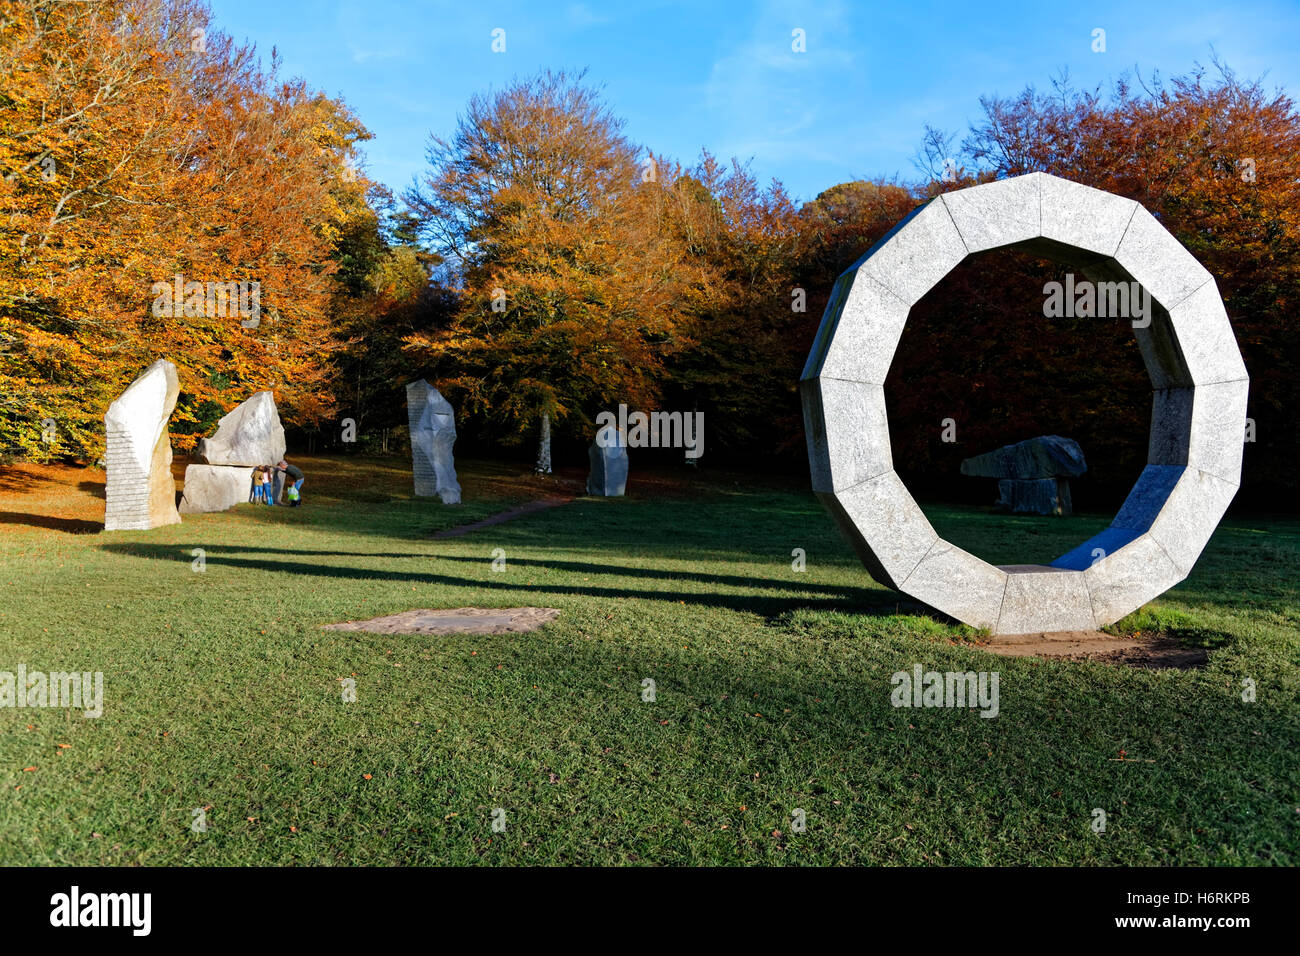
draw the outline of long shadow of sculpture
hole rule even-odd
[[[719,593],[685,590],[636,590],[620,587],[513,582],[448,574],[351,567],[299,561],[233,557],[217,548],[206,552],[207,565],[248,569],[309,577],[366,581],[396,581],[515,593],[574,595],[611,599],[626,598],[693,604],[756,613],[768,618],[797,607],[869,614],[895,613],[905,604],[910,612],[911,602],[901,602],[894,592],[814,586],[802,588],[803,593],[786,597]],[[131,544],[107,544],[102,550],[127,556],[190,563],[195,545]],[[720,581],[711,575],[697,575],[686,578],[705,586],[716,583],[791,591],[790,582],[724,576]],[[590,572],[618,577],[626,568],[592,564]],[[260,549],[264,552],[297,557],[300,551]],[[923,606],[915,604],[916,612],[923,612]],[[829,591],[829,596],[816,596]]]
[[[92,534],[103,530],[103,521],[90,521],[81,519],[63,518],[41,514],[5,511],[0,513],[0,524],[16,524],[73,534]]]

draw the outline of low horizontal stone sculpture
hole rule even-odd
[[[244,466],[191,464],[186,467],[182,499],[179,510],[183,514],[202,513],[223,511],[249,501],[252,484],[252,468]]]
[[[995,504],[1000,509],[1020,514],[1067,515],[1073,513],[1068,478],[1081,476],[1088,470],[1081,448],[1074,440],[1055,435],[1048,435],[1029,439],[966,459],[961,463],[960,470],[963,475],[998,479],[999,498]]]
[[[991,452],[965,459],[960,468],[962,475],[1003,479],[1036,479],[1062,477],[1078,477],[1087,472],[1087,466],[1081,448],[1074,440],[1055,435],[1047,435],[1029,439],[997,449]]]
[[[414,486],[414,495],[428,497],[438,495],[444,504],[459,504],[461,500],[461,489],[455,472],[453,448],[457,436],[454,419],[454,409],[440,392],[422,379],[407,385],[408,424],[412,450]]]
[[[243,466],[274,465],[284,458],[286,447],[285,433],[271,391],[262,391],[253,395],[221,418],[213,435],[198,442],[195,457],[199,463],[211,465]]]
[[[175,365],[160,359],[138,377],[110,406],[105,415],[106,449],[105,530],[146,529],[181,522],[175,503],[175,483],[171,473],[172,451],[166,424],[179,396],[179,383]]]

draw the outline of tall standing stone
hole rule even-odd
[[[171,473],[172,452],[166,424],[180,394],[176,366],[165,360],[158,360],[134,381],[110,406],[104,417],[107,437],[105,530],[138,530],[181,522],[175,501],[175,483]]]
[[[596,441],[589,448],[590,473],[587,483],[587,495],[613,497],[625,495],[628,474],[628,461],[626,436],[615,428],[607,425],[598,432]]]
[[[453,447],[456,439],[454,409],[438,390],[422,379],[407,385],[408,424],[413,458],[414,495],[428,497],[436,495],[446,504],[460,504],[461,490],[454,467]]]

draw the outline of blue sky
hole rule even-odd
[[[1300,93],[1300,1],[1079,3],[1027,2],[700,2],[400,2],[390,0],[211,0],[217,28],[256,44],[264,56],[278,46],[286,75],[298,75],[328,94],[343,96],[376,136],[364,149],[369,175],[401,191],[423,169],[429,132],[447,135],[471,95],[544,68],[588,69],[635,142],[689,163],[705,146],[717,156],[747,159],[761,179],[779,178],[799,201],[838,182],[877,175],[915,177],[913,161],[926,123],[962,132],[979,115],[980,94],[1014,94],[1028,84],[1044,88],[1064,68],[1081,88],[1108,82],[1128,69],[1177,76],[1216,53],[1244,78],[1265,75],[1265,85]],[[506,52],[492,53],[492,30],[505,29]],[[1093,53],[1093,29],[1105,29],[1106,51]],[[794,29],[804,30],[806,53],[791,50]]]

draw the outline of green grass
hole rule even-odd
[[[409,498],[409,478],[391,463],[335,465],[346,480],[309,480],[303,509],[238,509],[147,532],[77,534],[10,523],[0,535],[0,669],[103,671],[105,715],[93,720],[62,710],[0,709],[0,863],[95,864],[1296,864],[1300,818],[1300,523],[1293,518],[1226,521],[1187,581],[1116,628],[1164,632],[1212,650],[1203,670],[1151,670],[995,656],[979,648],[975,634],[871,583],[811,494],[714,482],[688,499],[583,500],[457,539],[431,540],[433,530],[475,520],[529,496],[519,488],[474,482],[483,466],[466,467],[467,506]],[[930,507],[938,532],[998,563],[1050,560],[1103,525],[1105,518],[1029,519]],[[424,637],[321,631],[320,625],[417,607],[555,606],[559,620],[525,635]],[[890,675],[920,662],[927,670],[999,671],[1000,712],[892,708]],[[190,832],[194,807],[208,807],[209,832]],[[343,703],[339,680],[356,677],[358,702]],[[807,572],[791,570],[791,549],[807,550]],[[1104,835],[1089,828],[1096,807],[1109,814]],[[1257,702],[1241,701],[1242,679],[1256,681]],[[492,832],[491,811],[506,809],[506,832]],[[791,832],[793,809],[806,810],[807,831]],[[206,572],[192,571],[192,548],[206,550]],[[491,571],[492,549],[506,550],[507,570]],[[645,677],[657,682],[657,701],[640,700]]]

